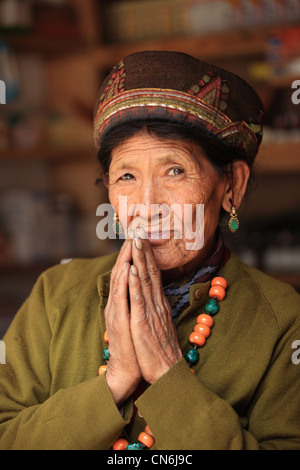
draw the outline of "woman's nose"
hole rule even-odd
[[[138,218],[140,224],[145,226],[156,225],[162,221],[169,216],[170,210],[163,192],[157,184],[148,184],[141,187],[137,195],[133,210],[131,214],[134,218]]]
[[[143,205],[146,209],[150,211],[151,205],[156,203],[158,195],[157,196],[158,190],[157,186],[155,186],[153,179],[149,175],[148,179],[144,183],[140,185],[136,192],[135,197],[135,201],[134,201],[136,204]]]
[[[148,222],[154,219],[161,217],[162,211],[162,206],[164,202],[162,193],[157,186],[152,182],[144,185],[140,188],[136,195],[135,201],[134,208],[135,215],[140,217],[141,220]]]

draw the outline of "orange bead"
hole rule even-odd
[[[100,365],[98,372],[99,376],[106,372],[107,366],[108,365],[102,365],[101,367]]]
[[[228,285],[226,279],[223,277],[219,276],[214,278],[213,278],[211,282],[211,286],[213,286],[217,285],[222,286],[226,291]]]
[[[196,373],[194,369],[190,369],[193,374],[197,374]]]
[[[194,332],[192,332],[189,337],[189,342],[200,347],[204,346],[204,345],[206,342],[206,338],[203,334]]]
[[[144,431],[151,436],[154,437],[148,425],[147,424]]]
[[[145,432],[141,432],[138,437],[138,440],[147,447],[150,448],[152,447],[155,441],[155,439],[150,435]]]
[[[128,445],[129,444],[127,440],[123,438],[119,438],[114,444],[113,446],[113,450],[126,450],[126,449]]]
[[[197,318],[197,323],[201,324],[205,324],[206,325],[210,328],[212,328],[213,324],[214,324],[214,320],[213,319],[210,315],[206,314],[200,314]]]
[[[225,291],[224,287],[223,287],[219,285],[214,285],[216,286],[212,286],[209,291],[209,297],[212,298],[216,297],[218,301],[220,301],[224,299],[226,295],[226,291]]]
[[[107,343],[109,343],[107,331],[107,329],[104,334],[104,341]]]
[[[194,328],[194,330],[196,333],[200,333],[204,335],[207,339],[209,337],[211,332],[210,328],[206,325],[205,324],[197,323]]]

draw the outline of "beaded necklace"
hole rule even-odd
[[[184,357],[190,367],[197,363],[199,359],[199,352],[197,348],[203,347],[211,333],[211,329],[214,324],[213,316],[217,314],[219,310],[218,302],[224,299],[226,295],[227,283],[224,277],[218,276],[212,279],[209,291],[209,299],[205,307],[205,313],[200,314],[197,318],[197,322],[193,331],[189,336],[189,341],[192,346],[187,351]],[[138,442],[130,444],[125,437],[122,436],[117,439],[113,445],[112,450],[138,450],[149,449],[154,445],[155,439],[147,424],[144,431],[139,434],[138,438]],[[107,364],[110,356],[108,347],[103,350],[102,358]],[[102,365],[99,369],[99,375],[102,375],[107,370],[107,365]],[[109,343],[107,331],[104,332],[104,340],[107,344]],[[191,370],[195,375],[195,372],[192,368]]]

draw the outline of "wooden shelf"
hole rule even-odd
[[[62,54],[71,54],[85,51],[92,38],[94,39],[91,20],[95,18],[94,7],[95,0],[72,0],[74,11],[74,21],[68,19],[64,26],[61,21],[57,24],[50,14],[50,28],[46,32],[43,26],[37,24],[33,26],[33,30],[17,31],[13,30],[9,31],[0,30],[0,42],[4,42],[10,45],[18,51],[36,53],[43,55],[55,55],[56,57]]]
[[[4,42],[8,44],[18,51],[23,52],[38,53],[44,55],[50,55],[54,54],[56,55],[84,51],[85,49],[85,44],[81,37],[64,37],[56,38],[38,35],[29,33],[23,34],[0,33],[0,42]]]
[[[139,42],[121,44],[103,45],[98,47],[91,52],[91,59],[96,65],[109,68],[119,61],[123,57],[134,52],[145,50],[174,50],[188,53],[196,57],[200,57],[204,60],[211,60],[221,58],[237,58],[246,56],[261,55],[265,53],[266,43],[266,39],[270,31],[266,30],[257,31],[245,30],[243,31],[231,32],[227,33],[196,36],[186,36],[170,38],[160,38],[153,40],[147,40]]]
[[[119,44],[109,44],[100,46],[91,51],[91,58],[94,63],[99,66],[110,68],[123,57],[134,52],[145,50],[175,50],[181,52],[185,52],[203,60],[234,59],[255,56],[263,56],[266,52],[268,38],[279,30],[282,31],[288,30],[291,26],[283,26],[281,27],[246,29],[221,33],[214,33],[203,35],[184,36],[168,38],[160,38],[131,43]]]
[[[56,38],[30,33],[19,34],[7,33],[0,33],[0,41],[6,42],[16,49],[22,52],[33,52],[45,54],[50,54],[73,53],[84,52],[88,45],[90,48],[90,56],[94,64],[103,67],[111,67],[123,57],[134,52],[145,50],[174,50],[188,53],[204,60],[245,57],[263,55],[266,49],[266,41],[272,30],[268,29],[256,30],[247,29],[238,31],[219,33],[212,33],[204,35],[170,37],[139,41],[138,42],[106,44],[91,47],[91,42],[79,36],[71,37],[60,37]]]
[[[118,62],[122,57],[141,50],[174,50],[188,53],[203,60],[232,59],[265,55],[267,47],[267,40],[273,34],[282,33],[298,25],[296,24],[288,24],[273,26],[267,26],[251,28],[244,27],[240,29],[218,33],[214,32],[210,33],[164,37],[160,37],[153,39],[147,39],[130,42],[99,44],[101,33],[100,15],[94,0],[73,0],[74,7],[78,18],[78,30],[71,33],[58,36],[47,35],[42,32],[15,33],[11,32],[0,32],[0,41],[6,42],[21,51],[30,51],[45,54],[53,54],[86,52],[91,59],[93,64],[99,67],[110,68]],[[295,51],[292,53],[296,56],[300,51]]]
[[[45,161],[57,163],[62,162],[81,160],[88,160],[92,161],[94,158],[96,161],[96,148],[92,146],[84,147],[71,148],[55,147],[42,147],[25,150],[15,150],[17,149],[8,150],[5,152],[0,153],[0,162],[19,161]]]

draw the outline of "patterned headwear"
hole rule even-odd
[[[251,165],[255,159],[262,137],[263,106],[260,99],[254,90],[240,77],[232,73],[194,58],[184,53],[165,51],[145,51],[132,54],[123,59],[116,65],[102,84],[95,109],[94,122],[94,136],[96,145],[100,147],[102,138],[108,130],[119,124],[133,120],[161,119],[183,124],[190,123],[209,133],[227,145],[238,147],[246,161]]]

